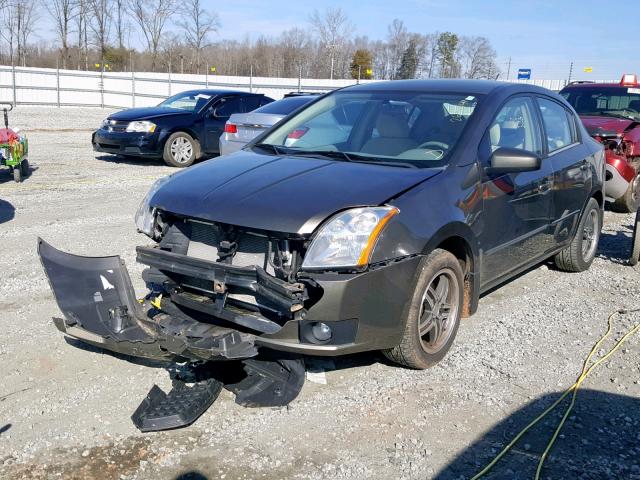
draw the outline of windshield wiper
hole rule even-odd
[[[271,151],[277,155],[282,155],[282,152],[278,146],[271,144],[263,143],[259,143],[252,146],[256,147]]]
[[[324,157],[350,162],[353,161],[349,154],[339,151],[312,150],[302,150],[293,149],[286,151],[287,155],[294,156]]]
[[[635,117],[632,115],[627,115],[609,112],[603,111],[605,112],[599,112],[599,115],[605,116],[622,119],[629,120],[635,120]]]

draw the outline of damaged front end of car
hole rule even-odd
[[[137,298],[125,265],[120,257],[82,257],[63,252],[38,238],[38,252],[63,318],[54,318],[54,325],[62,332],[81,341],[116,353],[156,360],[189,364],[200,371],[201,383],[189,390],[179,381],[167,396],[155,386],[134,416],[134,422],[143,431],[180,427],[194,421],[218,395],[222,383],[236,394],[236,402],[248,406],[277,406],[286,404],[298,395],[304,380],[304,362],[287,354],[258,356],[257,337],[278,333],[287,322],[305,319],[304,303],[308,298],[307,285],[295,279],[294,270],[299,263],[297,253],[284,251],[290,241],[238,231],[233,227],[210,224],[162,214],[154,220],[154,228],[161,229],[157,246],[137,248],[137,261],[147,266],[142,275],[149,290],[143,299]],[[243,375],[230,380],[224,371],[210,361],[242,361]],[[184,412],[182,399],[186,395],[194,405],[190,411]],[[209,375],[202,376],[203,364],[212,365]]]

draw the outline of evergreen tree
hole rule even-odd
[[[396,79],[411,79],[415,78],[419,60],[417,50],[416,39],[410,39],[407,47],[402,56],[401,62],[396,75]]]
[[[365,49],[359,49],[354,52],[350,68],[350,72],[353,79],[372,79],[372,67],[373,57],[370,51]]]

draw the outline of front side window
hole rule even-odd
[[[478,96],[463,94],[431,93],[411,91],[351,91],[345,90],[325,96],[300,112],[267,135],[258,147],[275,146],[277,151],[291,155],[313,155],[345,161],[376,162],[394,166],[426,168],[445,165],[479,101]]]
[[[544,126],[546,135],[546,140],[549,154],[550,153],[574,143],[573,133],[566,110],[563,106],[553,101],[542,98],[538,98],[538,102],[542,116]]]
[[[211,98],[211,95],[202,93],[192,92],[184,92],[173,96],[160,103],[158,106],[167,108],[171,108],[195,112],[199,111],[208,103]]]
[[[535,112],[532,100],[528,97],[517,97],[507,102],[500,110],[494,119],[489,128],[486,138],[489,144],[490,151],[493,152],[500,148],[511,148],[523,150],[540,155],[542,151],[538,126],[534,112]]]

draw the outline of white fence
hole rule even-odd
[[[279,99],[286,93],[293,91],[303,91],[320,92],[355,84],[356,80],[344,80],[254,77],[156,73],[93,72],[22,67],[0,66],[0,101],[20,105],[85,106],[123,108],[149,106],[155,105],[168,96],[188,89],[207,88],[221,88],[257,92]],[[532,80],[519,82],[534,84],[558,91],[567,84],[565,80]]]

